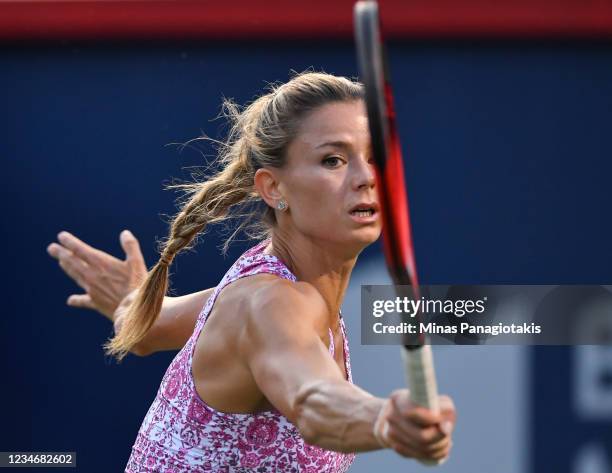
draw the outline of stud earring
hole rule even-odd
[[[276,209],[280,211],[285,211],[288,207],[288,206],[287,202],[283,199],[281,199],[277,204]]]

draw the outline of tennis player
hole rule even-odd
[[[380,236],[381,226],[362,85],[348,79],[321,73],[304,73],[269,91],[242,110],[228,102],[225,109],[233,124],[219,155],[220,169],[210,179],[187,186],[188,199],[175,217],[158,261],[148,273],[136,238],[127,231],[120,235],[127,261],[120,261],[64,232],[47,250],[87,293],[69,297],[68,304],[99,310],[115,323],[115,335],[106,346],[107,352],[120,359],[130,352],[145,355],[159,350],[178,349],[139,431],[125,472],[345,472],[358,452],[389,448],[406,457],[435,461],[448,457],[455,417],[452,400],[442,395],[440,414],[410,404],[408,390],[397,390],[387,399],[375,397],[352,383],[348,345],[340,307],[354,266],[361,251]],[[247,213],[242,227],[260,240],[234,263],[216,288],[177,298],[166,297],[168,269],[178,252],[189,247],[208,225]]]

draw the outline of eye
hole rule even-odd
[[[331,156],[327,156],[322,160],[322,164],[326,167],[331,168],[335,168],[339,167],[342,163],[343,161],[339,156],[335,155]]]

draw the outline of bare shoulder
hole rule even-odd
[[[252,277],[246,278],[240,289],[244,299],[241,305],[244,315],[244,326],[246,338],[257,338],[275,335],[284,338],[285,335],[292,339],[301,333],[310,334],[326,335],[328,330],[327,324],[328,320],[327,308],[323,298],[320,294],[311,284],[303,282],[295,282],[272,275],[259,275]]]
[[[325,304],[321,295],[311,284],[304,282],[297,282],[281,278],[276,276],[270,278],[254,280],[252,297],[250,299],[250,309],[256,312],[269,310],[276,311],[277,307],[294,307],[300,311],[305,305],[312,309],[325,309]]]
[[[275,319],[279,318],[290,320],[293,324],[302,321],[309,323],[327,322],[326,306],[323,297],[311,284],[303,282],[296,282],[280,278],[276,278],[260,285],[249,300],[249,312],[253,317]]]

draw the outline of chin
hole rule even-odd
[[[359,247],[359,251],[363,250],[366,247],[377,241],[381,234],[381,228],[377,227],[370,227],[372,228],[365,227],[352,232],[349,238],[347,238],[347,244],[353,244]]]
[[[337,248],[348,256],[349,254],[357,255],[367,247],[378,240],[382,230],[380,225],[374,225],[362,226],[358,228],[343,228],[336,224],[332,225],[324,228],[335,228],[332,230],[322,232],[320,227],[314,232],[311,235],[322,242],[326,242]]]

